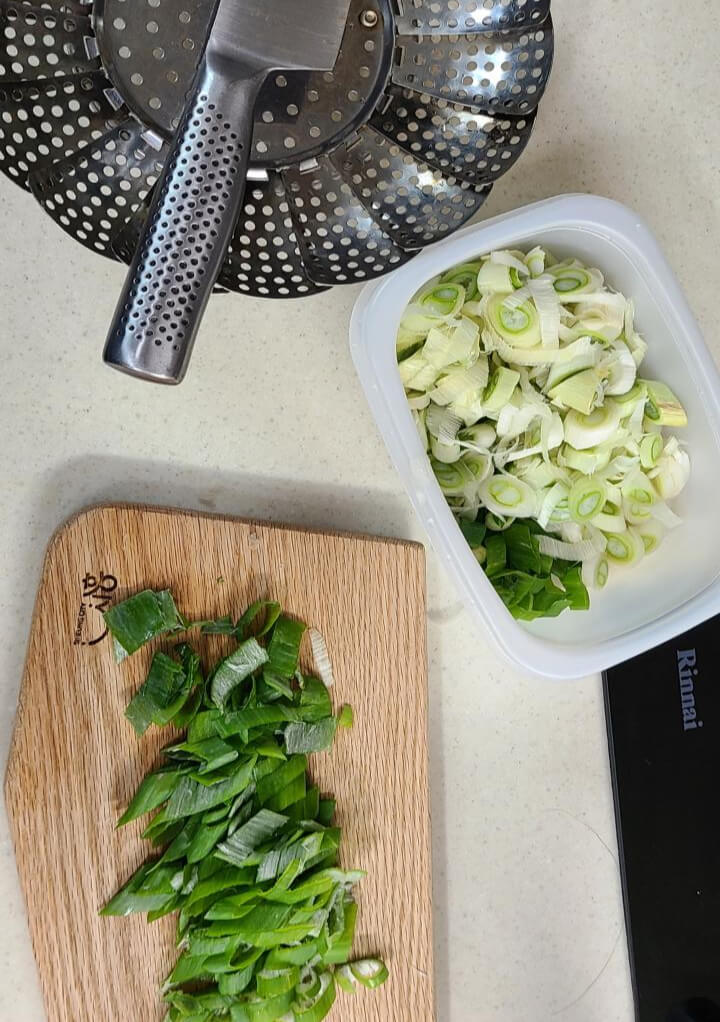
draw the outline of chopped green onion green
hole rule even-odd
[[[350,890],[365,874],[336,868],[341,832],[331,825],[336,803],[308,782],[306,754],[331,749],[337,727],[352,727],[352,709],[345,705],[335,716],[325,681],[298,670],[298,658],[305,625],[285,615],[272,600],[251,605],[235,625],[231,617],[193,623],[204,633],[224,636],[237,646],[204,677],[197,652],[187,643],[175,648],[175,658],[156,651],[147,678],[128,706],[127,716],[140,735],[152,723],[188,727],[186,737],[164,748],[166,763],[145,778],[118,823],[121,827],[148,813],[154,813],[142,836],[162,847],[160,857],[143,864],[100,912],[104,917],[145,912],[149,921],[179,912],[180,955],[164,986],[168,1022],[210,1022],[225,1017],[231,1022],[321,1022],[333,1008],[341,971],[351,957],[358,908]],[[127,655],[161,634],[189,626],[177,611],[170,593],[145,592],[108,611],[113,637]],[[351,963],[353,982],[373,989],[388,977],[384,964],[372,961]],[[313,649],[319,670],[332,682],[327,648],[315,639]],[[249,630],[264,612],[264,624],[250,637]]]

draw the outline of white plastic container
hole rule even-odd
[[[571,195],[543,201],[469,228],[427,250],[391,275],[367,286],[356,305],[351,324],[351,352],[371,408],[391,456],[431,542],[467,602],[504,653],[520,667],[549,678],[566,679],[592,674],[662,643],[720,611],[720,378],[678,283],[649,229],[631,210],[612,201],[593,196]],[[642,373],[669,382],[688,411],[689,427],[681,431],[692,460],[692,476],[688,487],[672,506],[684,518],[684,524],[668,534],[659,551],[643,560],[636,569],[613,569],[607,589],[592,592],[589,612],[564,612],[559,618],[526,624],[514,621],[471,553],[436,482],[408,408],[395,360],[395,335],[404,307],[416,291],[435,275],[497,248],[531,248],[540,243],[560,258],[573,255],[603,271],[609,284],[635,300],[637,326],[650,345]]]

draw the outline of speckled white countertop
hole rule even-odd
[[[0,488],[0,759],[6,760],[33,601],[45,545],[54,528],[75,509],[102,500],[146,501],[423,539],[367,409],[347,351],[347,326],[357,289],[351,287],[291,305],[229,296],[212,302],[187,380],[180,390],[152,388],[103,368],[99,352],[121,283],[122,269],[74,244],[42,213],[32,198],[0,180],[0,293],[2,484]],[[461,605],[431,552],[428,561],[435,942],[439,1022],[632,1022],[632,1011],[599,679],[560,684],[525,678],[500,660]],[[720,340],[715,334],[720,276],[720,121],[715,114],[720,87],[720,30],[713,0],[626,2],[622,0],[554,0],[557,59],[534,138],[520,163],[497,187],[487,206],[488,215],[563,191],[596,191],[632,205],[654,229],[674,266],[716,357]],[[0,820],[0,1019],[39,1022],[44,1016],[5,817]]]

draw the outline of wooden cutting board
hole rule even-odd
[[[352,731],[339,733],[332,752],[312,757],[311,770],[321,789],[337,795],[343,864],[368,870],[360,887],[356,954],[383,954],[392,974],[382,990],[338,998],[330,1018],[336,1022],[430,1022],[433,1016],[430,850],[426,728],[427,718],[424,553],[418,544],[327,533],[161,509],[109,505],[82,512],[59,531],[49,547],[34,615],[6,781],[6,801],[49,1022],[145,1022],[163,1017],[158,988],[176,956],[172,918],[148,925],[143,917],[102,920],[96,912],[147,856],[150,846],[140,840],[140,823],[115,831],[116,819],[169,736],[155,728],[139,742],[122,712],[146,673],[151,647],[116,666],[101,615],[103,605],[143,588],[171,588],[182,611],[191,617],[238,614],[255,598],[271,597],[325,634],[335,671],[335,704],[352,703],[356,722]],[[199,641],[204,655],[219,656],[226,640],[209,637]]]

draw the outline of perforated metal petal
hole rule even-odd
[[[393,49],[393,21],[388,0],[351,0],[347,26],[334,71],[321,72],[288,71],[270,76],[263,87],[256,107],[252,159],[256,167],[277,167],[312,157],[337,145],[367,118],[378,102],[389,74]],[[98,6],[98,39],[103,60],[115,84],[136,114],[168,139],[174,133],[208,33],[214,5],[212,0],[185,0],[180,7],[169,1],[130,3],[125,0],[103,0]]]
[[[550,0],[399,0],[401,11],[396,20],[399,34],[444,35],[456,35],[481,32],[533,27],[545,21],[550,11]]]
[[[91,11],[92,3],[83,3],[82,0],[42,0],[38,3],[32,3],[32,0],[19,0],[24,6],[34,6],[62,13],[81,14],[87,15]]]
[[[142,230],[148,211],[147,205],[143,202],[126,221],[118,221],[112,229],[109,246],[109,255],[130,266],[142,234]]]
[[[312,281],[308,276],[298,244],[288,198],[280,175],[271,171],[266,181],[250,180],[227,257],[218,282],[227,289],[259,297],[273,296],[287,298],[302,297],[325,289]]]
[[[100,137],[124,118],[107,99],[106,94],[109,84],[102,71],[89,74],[0,85],[0,170],[28,189],[28,174],[36,168],[70,155]]]
[[[159,153],[144,139],[142,126],[134,118],[129,118],[91,145],[47,168],[42,168],[30,176],[30,185],[36,197],[50,215],[70,234],[87,247],[112,258],[111,237],[140,205],[158,178],[165,155],[165,146]]]
[[[38,79],[79,73],[100,68],[99,58],[86,55],[85,39],[93,36],[90,18],[86,16],[62,13],[8,0],[0,0],[0,82]]]
[[[332,154],[332,161],[366,207],[399,246],[410,249],[424,246],[445,236],[465,223],[483,204],[492,186],[477,188],[454,178],[447,178],[438,170],[416,161],[415,157],[370,127],[364,127],[356,140]]]
[[[286,169],[282,175],[285,188],[293,203],[293,217],[299,227],[298,241],[309,275],[316,283],[328,285],[368,280],[383,274],[407,261],[411,255],[398,247],[365,208],[329,157],[322,157],[308,170],[301,172],[296,168]]]
[[[474,184],[492,183],[502,176],[518,159],[530,139],[536,115],[534,111],[523,117],[504,115],[488,115],[392,85],[387,90],[384,104],[375,112],[370,123],[378,131],[421,160],[449,175],[455,176]]]
[[[541,28],[526,32],[510,31],[497,34],[465,36],[454,38],[416,38],[404,35],[397,40],[401,53],[399,66],[393,69],[392,78],[396,84],[442,99],[492,112],[499,111],[515,114],[525,114],[537,107],[546,86],[552,65],[553,49],[552,25],[549,18]]]

